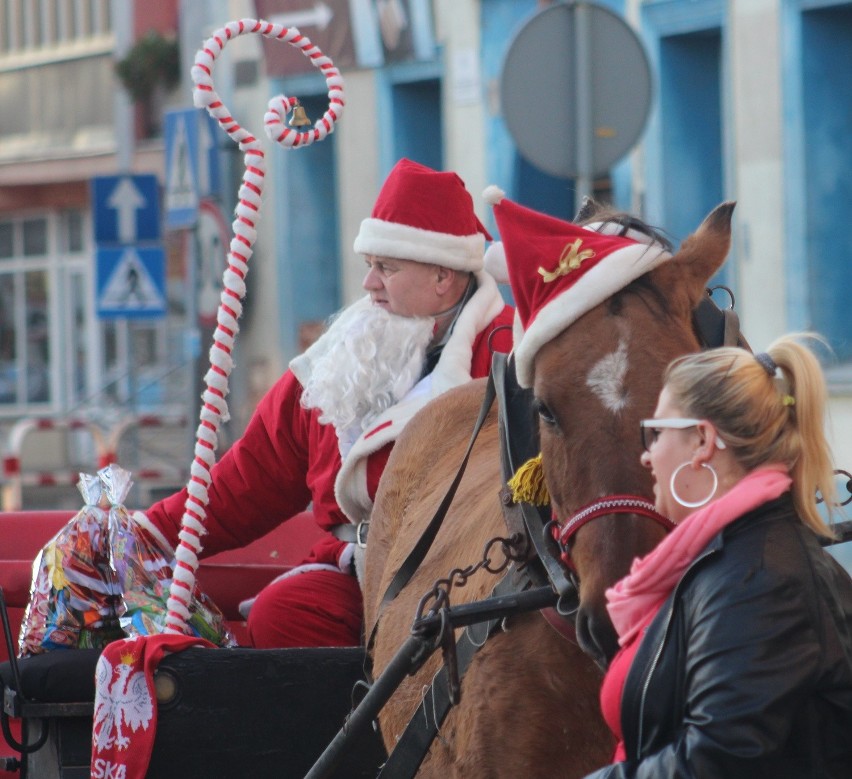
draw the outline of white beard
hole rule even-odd
[[[426,352],[434,330],[434,319],[397,316],[371,304],[368,297],[353,304],[338,314],[324,334],[302,355],[291,362],[291,367],[303,386],[301,405],[307,409],[318,408],[321,412],[319,422],[334,425],[341,442],[341,449],[348,449],[357,438],[381,413],[401,400],[420,379]]]

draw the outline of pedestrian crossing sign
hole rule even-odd
[[[219,167],[216,141],[219,131],[214,120],[205,112],[193,108],[175,110],[166,112],[164,129],[165,141],[165,226],[171,229],[194,227],[198,219],[199,205],[202,198],[217,196],[219,188]]]
[[[165,256],[163,248],[122,247],[114,249],[97,249],[97,294],[98,316],[102,318],[130,317],[143,318],[152,318],[164,316],[166,309],[165,280]]]

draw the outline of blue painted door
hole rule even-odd
[[[849,315],[849,293],[852,288],[852,232],[849,228],[849,216],[852,210],[852,78],[852,6],[848,5],[803,13],[801,23],[802,80],[804,161],[805,250],[807,258],[809,325],[825,336],[840,359],[852,359],[852,322]]]

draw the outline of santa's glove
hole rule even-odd
[[[351,542],[345,544],[338,556],[338,564],[339,570],[343,573],[355,576],[356,575],[355,568],[354,551],[355,553],[355,544]]]

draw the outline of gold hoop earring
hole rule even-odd
[[[679,466],[673,473],[670,480],[670,493],[677,503],[686,508],[696,508],[706,505],[713,497],[718,487],[718,477],[712,466],[707,463],[701,463],[701,467],[709,470],[713,480],[711,491],[704,499],[696,502],[691,502],[683,500],[676,491],[675,482],[678,475],[682,469],[690,465],[690,461],[686,461]]]

